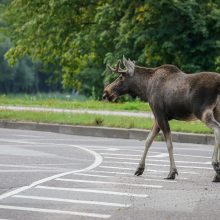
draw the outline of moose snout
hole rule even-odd
[[[108,98],[109,97],[108,93],[104,91],[102,98],[103,101],[109,101]]]

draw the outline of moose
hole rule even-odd
[[[214,131],[215,141],[214,149],[212,159],[212,165],[215,172],[213,182],[220,182],[220,76],[218,73],[210,72],[203,72],[191,74],[186,74],[174,65],[167,64],[154,68],[148,68],[135,65],[135,62],[123,57],[123,63],[125,70],[120,67],[121,60],[120,59],[115,67],[107,65],[108,71],[118,73],[119,77],[105,88],[103,92],[103,100],[113,102],[121,95],[128,94],[133,97],[138,97],[143,101],[148,102],[155,118],[153,126],[146,140],[144,151],[136,171],[134,174],[138,176],[143,174],[145,167],[145,162],[148,151],[155,137],[162,130],[169,154],[170,166],[170,170],[166,179],[174,180],[178,174],[173,154],[173,146],[171,138],[171,132],[169,124],[169,121],[173,119],[187,121],[196,120],[200,120]]]

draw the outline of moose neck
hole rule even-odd
[[[138,97],[143,101],[148,101],[148,82],[151,75],[152,69],[150,69],[142,67],[136,66],[135,69],[135,73],[134,77],[133,82],[130,88],[129,93],[132,97]]]

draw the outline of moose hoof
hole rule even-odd
[[[220,168],[220,166],[219,162],[212,162],[213,169],[217,172],[219,172]]]
[[[136,176],[139,176],[143,174],[145,168],[143,167],[138,167],[135,173]]]
[[[213,168],[218,176],[220,177],[220,163],[218,162],[213,162],[212,164]]]
[[[171,170],[167,177],[164,179],[170,180],[174,180],[176,175],[178,175],[177,169],[172,169],[174,170]]]
[[[214,182],[220,182],[220,176],[216,174],[213,180],[211,181]]]

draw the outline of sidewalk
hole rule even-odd
[[[119,138],[126,139],[130,139],[145,140],[147,135],[149,131],[142,129],[134,129],[114,128],[102,127],[84,126],[80,126],[68,125],[44,123],[30,122],[15,122],[6,120],[2,120],[0,123],[0,127],[3,128],[17,129],[32,130],[52,132],[74,135],[94,136],[98,137]],[[150,112],[139,112],[117,111],[108,111],[96,110],[78,109],[74,110],[66,109],[52,108],[34,107],[12,106],[0,106],[0,110],[28,111],[47,112],[72,113],[84,113],[93,114],[112,115],[116,115],[136,117],[142,117],[153,118],[153,114]],[[214,136],[212,135],[187,133],[179,132],[172,132],[172,140],[175,142],[184,143],[203,144],[207,144],[209,145],[214,143]],[[163,135],[160,133],[157,139],[159,141],[163,140]]]
[[[153,119],[154,117],[152,112],[138,112],[120,111],[116,111],[100,110],[96,110],[80,109],[76,109],[72,110],[68,109],[52,108],[37,107],[33,107],[15,106],[0,106],[0,110],[4,110],[23,111],[29,111],[44,112],[48,112],[67,113],[80,113],[84,114],[85,113],[89,114],[108,115],[128,116],[135,117],[144,117]]]

